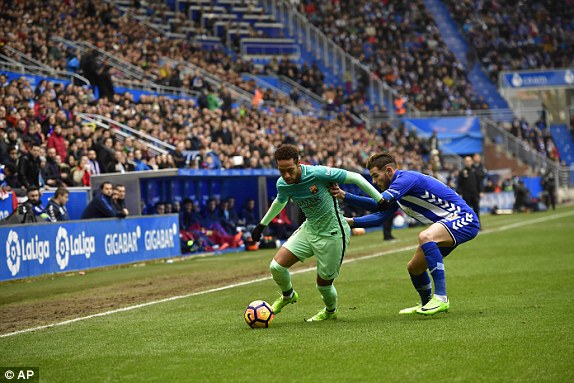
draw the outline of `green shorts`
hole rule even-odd
[[[302,262],[315,255],[317,259],[317,273],[319,277],[325,280],[331,280],[336,278],[339,274],[341,264],[350,240],[350,228],[345,221],[344,226],[345,233],[343,237],[338,233],[332,236],[322,236],[311,233],[307,226],[306,220],[291,236],[282,246],[286,248],[291,252]]]

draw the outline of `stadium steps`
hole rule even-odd
[[[469,49],[468,45],[446,6],[441,0],[423,0],[425,7],[434,19],[449,50],[451,50],[459,62],[467,64],[466,55]],[[490,80],[477,63],[469,70],[467,65],[468,79],[476,93],[486,101],[491,109],[500,109],[507,110],[509,107],[506,101],[498,91],[497,87]]]
[[[560,156],[560,160],[565,162],[568,165],[572,165],[574,162],[574,138],[569,129],[567,125],[562,124],[560,125],[550,125],[550,131],[557,149]]]
[[[503,147],[493,143],[485,142],[483,148],[485,165],[488,170],[505,169],[511,169],[513,175],[522,176],[526,176],[531,175],[531,168],[512,156],[512,155],[504,151]]]

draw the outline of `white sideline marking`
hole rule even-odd
[[[153,305],[211,293],[225,290],[256,283],[263,281],[270,280],[271,276],[246,281],[192,293],[183,295],[174,296],[158,300],[130,306],[113,310],[77,318],[55,323],[16,331],[4,334],[0,334],[0,338],[3,338],[20,334],[27,333],[49,328],[57,327],[85,320],[133,310]],[[505,225],[495,229],[485,230],[480,233],[480,236],[507,230],[531,224],[539,223],[564,217],[574,215],[574,211],[550,216],[533,219],[512,224]],[[399,252],[408,251],[416,249],[418,245],[411,245],[400,248],[345,260],[344,263],[350,263],[362,260],[370,259]],[[316,270],[314,266],[293,271],[291,274],[298,274]]]

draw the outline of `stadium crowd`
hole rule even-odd
[[[437,27],[421,0],[406,2],[394,2],[386,1],[374,2],[363,0],[356,2],[338,2],[308,0],[300,2],[299,7],[309,20],[341,47],[364,64],[399,93],[399,99],[405,99],[422,111],[464,111],[468,109],[484,109],[488,107],[484,100],[474,92],[466,76],[465,68],[448,49],[441,37]]]
[[[464,35],[476,51],[476,55],[483,67],[487,69],[493,82],[498,82],[498,72],[505,70],[521,70],[537,68],[562,68],[573,67],[574,61],[574,9],[572,1],[538,1],[526,2],[493,0],[485,1],[461,0],[447,0],[450,12],[459,25]]]

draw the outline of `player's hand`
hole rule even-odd
[[[346,192],[343,190],[339,188],[338,184],[334,183],[329,186],[329,191],[332,196],[338,199],[344,199]]]
[[[354,219],[352,218],[344,217],[344,218],[351,228],[352,227],[354,226]]]
[[[392,204],[392,203],[382,198],[378,203],[377,211],[382,212],[388,209]]]
[[[252,241],[257,242],[259,242],[261,238],[262,233],[266,226],[261,224],[259,224],[251,231],[251,235]]]

